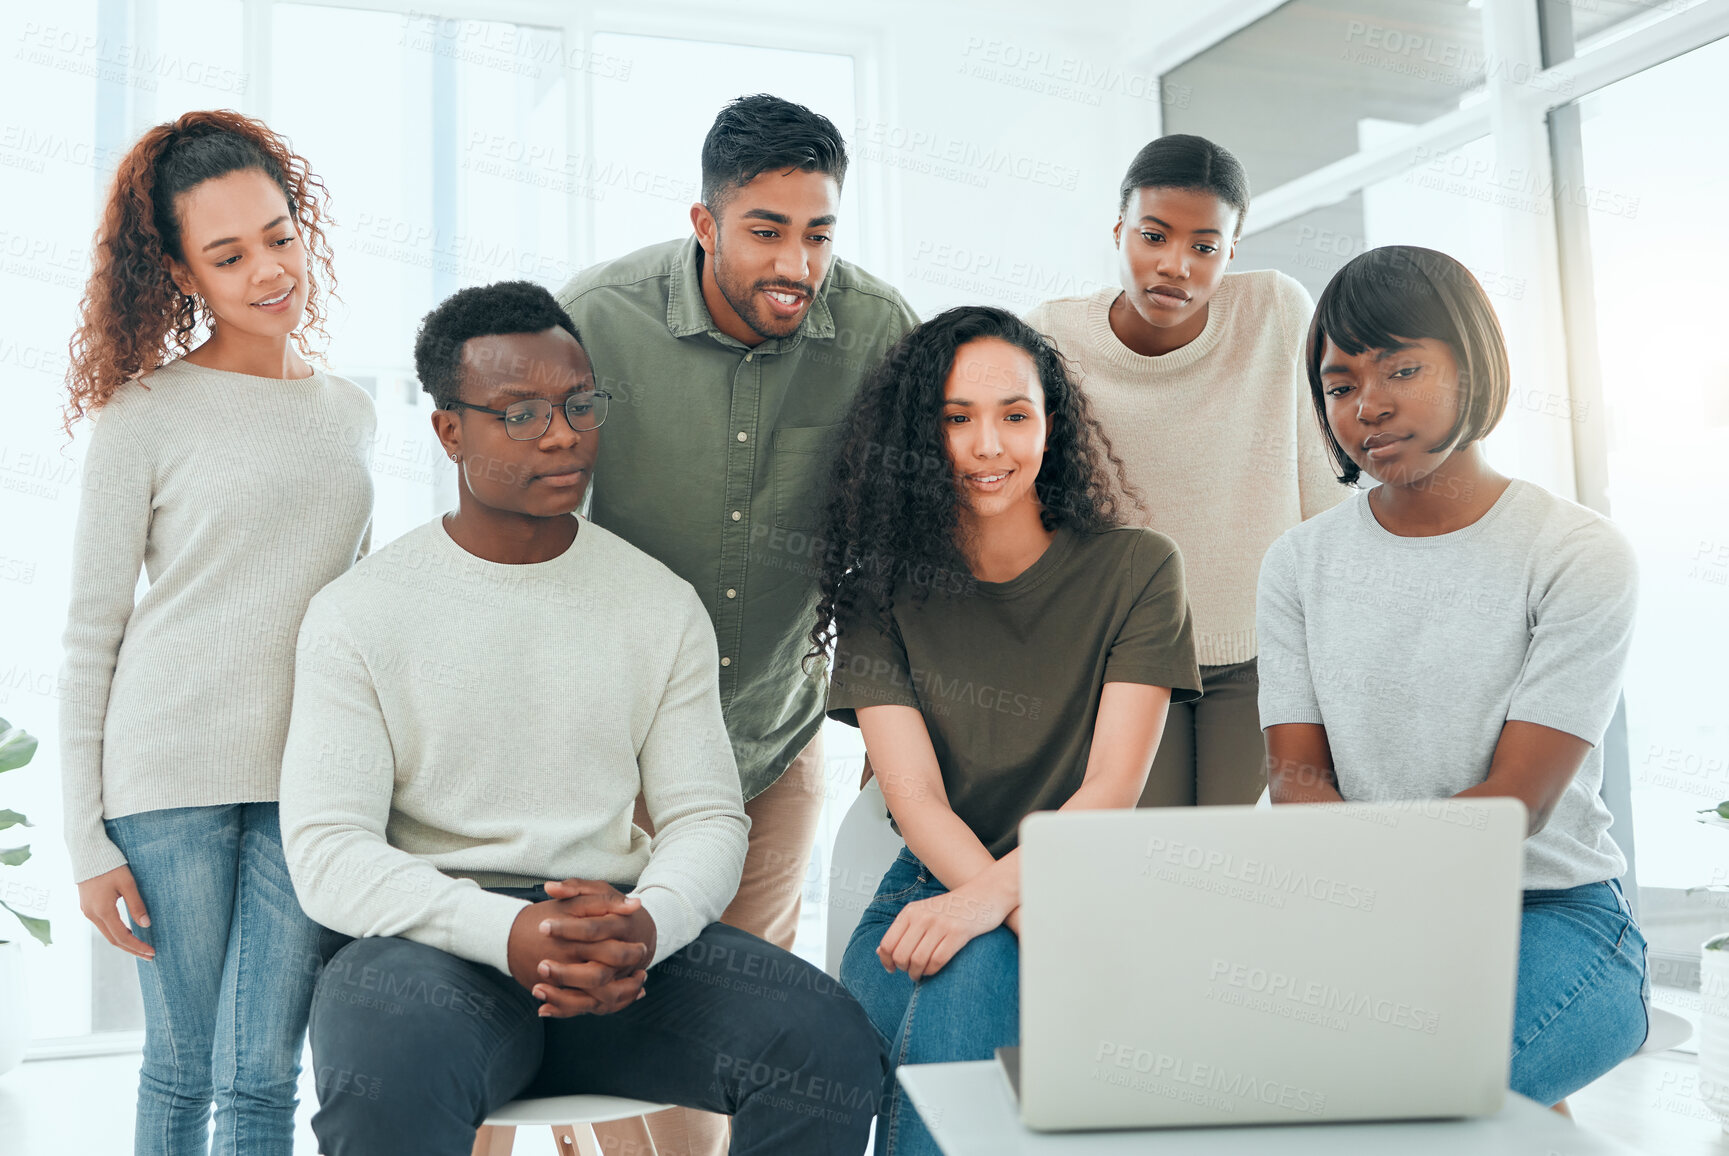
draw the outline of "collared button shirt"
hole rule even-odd
[[[819,525],[841,425],[866,374],[918,320],[896,289],[837,258],[795,333],[748,346],[717,329],[702,295],[695,237],[648,247],[583,272],[563,287],[557,298],[575,322],[601,388],[613,395],[599,439],[589,517],[660,561],[695,588],[716,629],[722,704],[747,800],[774,783],[822,724],[828,682],[823,664],[803,665],[817,597],[817,576],[825,549]]]

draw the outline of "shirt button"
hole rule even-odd
[[[745,362],[751,362],[753,355],[753,351],[751,352],[747,352],[744,358]]]
[[[737,593],[736,589],[730,588],[726,590],[726,597],[729,599],[734,599],[737,597]]]
[[[731,513],[731,519],[736,522],[742,520],[742,512],[736,510]]]
[[[728,657],[722,657],[720,660],[720,665],[724,667],[730,666],[732,660]]]
[[[742,443],[747,441],[747,433],[744,431],[740,431],[737,435],[737,440]]]

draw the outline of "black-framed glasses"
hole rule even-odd
[[[446,409],[469,409],[497,416],[504,422],[506,435],[514,440],[534,440],[543,436],[549,429],[554,408],[562,408],[572,431],[585,432],[597,429],[604,423],[610,394],[603,389],[573,393],[560,406],[546,399],[536,398],[516,402],[501,410],[459,401],[449,402]]]

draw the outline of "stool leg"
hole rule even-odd
[[[557,1126],[552,1129],[559,1156],[605,1156],[591,1125],[585,1123],[572,1126]],[[640,1131],[640,1136],[627,1139],[627,1147],[620,1156],[659,1156],[645,1119],[638,1117],[633,1119]]]
[[[584,1123],[571,1126],[555,1126],[553,1131],[559,1156],[600,1156],[601,1151],[591,1125]]]
[[[515,1127],[502,1125],[483,1125],[478,1128],[472,1156],[511,1156],[514,1147]]]

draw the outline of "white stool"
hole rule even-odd
[[[592,1124],[641,1118],[673,1106],[608,1095],[570,1095],[512,1101],[491,1114],[478,1130],[472,1156],[511,1156],[517,1126],[546,1125],[552,1128],[557,1153],[561,1156],[602,1156]],[[656,1151],[644,1120],[642,1156],[656,1156]]]
[[[889,824],[889,814],[878,782],[873,776],[850,805],[838,829],[830,857],[826,933],[825,972],[838,980],[841,960],[852,933],[875,894],[876,887],[905,845]]]
[[[1692,1025],[1684,1017],[1651,1005],[1648,1009],[1650,1022],[1647,1041],[1634,1055],[1641,1055],[1669,1050],[1687,1041],[1692,1036]]]

